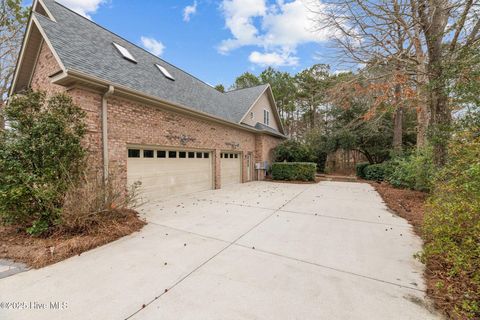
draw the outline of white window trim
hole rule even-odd
[[[265,125],[269,126],[269,119],[270,111],[266,109],[264,109],[264,118],[263,120],[265,121],[263,121]]]

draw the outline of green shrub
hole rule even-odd
[[[382,162],[381,164],[375,164],[369,165],[364,168],[364,173],[365,179],[369,180],[382,181],[384,180],[385,170],[385,166]]]
[[[25,229],[28,233],[38,235],[46,232],[59,218],[66,191],[74,183],[78,180],[83,171],[85,151],[81,144],[82,139],[85,133],[84,114],[82,110],[73,104],[71,98],[63,94],[55,95],[46,102],[45,93],[39,92],[27,92],[26,94],[14,96],[4,110],[9,128],[0,133],[0,217],[3,222],[16,224]]]
[[[316,167],[316,163],[302,162],[286,162],[282,163],[278,162],[272,164],[272,178],[275,180],[286,180],[290,181],[292,180],[311,181],[315,180]]]
[[[306,144],[299,141],[293,140],[286,140],[277,146],[273,151],[273,157],[275,162],[281,162],[285,161],[290,162],[310,162],[314,161],[314,157],[313,152]]]
[[[422,191],[429,191],[431,188],[435,170],[432,159],[432,152],[431,148],[424,148],[426,149],[418,150],[405,158],[398,157],[390,160],[392,170],[386,174],[386,180],[395,187],[406,188]]]
[[[467,133],[455,135],[449,146],[449,158],[447,164],[438,174],[434,183],[433,193],[428,202],[425,216],[424,227],[425,246],[422,257],[427,262],[427,267],[437,280],[433,294],[445,298],[444,304],[448,305],[454,302],[455,308],[450,315],[451,318],[468,319],[480,319],[480,136]]]
[[[370,165],[371,164],[367,162],[363,162],[361,163],[357,163],[355,168],[356,170],[356,176],[362,179],[365,179],[365,173],[364,171],[366,167]]]

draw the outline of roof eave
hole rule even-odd
[[[269,95],[273,104],[275,111],[275,116],[279,125],[280,131],[283,135],[285,134],[285,130],[282,122],[275,99],[272,88],[271,87],[269,83],[266,90],[269,92]]]
[[[236,128],[254,133],[267,134],[284,138],[284,135],[271,132],[264,130],[260,130],[253,128],[249,128],[235,122],[229,121],[188,107],[170,102],[121,85],[115,84],[93,76],[89,75],[77,70],[67,69],[67,70],[51,78],[52,83],[64,86],[70,86],[76,82],[84,82],[103,90],[112,84],[115,88],[115,94],[124,96],[156,105],[160,105],[163,107],[167,107],[173,111],[188,114],[193,116]]]
[[[30,14],[25,33],[22,43],[21,49],[19,55],[12,79],[11,86],[10,85],[8,96],[10,96],[19,90],[16,90],[19,73],[23,65],[27,44],[30,40],[32,32],[33,27],[35,26],[42,37],[42,41],[46,43],[53,55],[57,63],[61,70],[65,71],[66,70],[64,65],[56,51],[46,35],[46,34],[31,8]],[[41,3],[37,1],[33,4]],[[31,70],[32,74],[33,74],[34,70]],[[38,59],[38,53],[36,60]],[[27,84],[30,85],[30,83]]]
[[[256,100],[250,106],[247,111],[239,122],[240,123],[244,122],[244,121],[249,113],[265,92],[268,92],[269,98],[271,103],[272,103],[274,111],[274,115],[276,119],[279,126],[279,130],[283,137],[285,132],[285,131],[279,114],[277,105],[276,104],[270,84],[267,84],[267,85],[264,90],[260,93]]]

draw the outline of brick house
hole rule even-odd
[[[140,179],[146,199],[151,199],[169,195],[218,188],[231,184],[245,182],[264,178],[263,164],[272,161],[272,149],[285,138],[283,129],[270,86],[265,85],[222,93],[187,73],[70,10],[53,0],[35,0],[32,6],[32,12],[14,77],[10,94],[14,94],[26,89],[43,90],[50,94],[65,92],[71,96],[76,104],[86,111],[88,131],[85,143],[90,152],[90,166],[102,171],[105,177],[115,172],[126,186]]]

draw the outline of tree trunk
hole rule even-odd
[[[433,143],[434,152],[433,157],[434,163],[437,167],[441,167],[446,163],[447,155],[447,146],[449,135],[449,129],[451,120],[451,116],[448,104],[448,96],[446,90],[446,82],[443,72],[443,52],[444,54],[443,40],[448,22],[449,13],[448,2],[444,0],[430,0],[427,5],[426,1],[422,0],[419,9],[419,16],[422,22],[422,27],[425,34],[428,56],[428,67],[427,65],[430,89],[430,99],[429,103],[431,116],[431,124],[434,130]]]
[[[402,151],[403,141],[403,107],[400,106],[396,108],[394,116],[394,124],[393,141],[393,145],[394,151],[398,153]]]
[[[427,135],[429,126],[431,121],[430,117],[428,93],[425,87],[427,80],[424,71],[420,71],[417,77],[418,87],[416,107],[417,125],[417,149],[423,149],[427,144]]]
[[[396,107],[394,115],[394,121],[393,144],[393,148],[396,153],[400,153],[402,151],[403,141],[403,108],[400,100],[401,88],[399,83],[395,87],[395,99]]]
[[[417,128],[416,143],[417,149],[423,149],[427,144],[427,135],[429,120],[427,103],[425,102],[420,102],[417,106]]]
[[[4,105],[3,101],[0,101],[0,131],[3,131],[5,128],[5,120],[3,114],[3,107]]]
[[[440,84],[436,84],[431,93],[430,107],[432,116],[432,124],[434,125],[433,150],[433,159],[436,166],[440,167],[445,165],[447,158],[447,146],[450,135],[451,115],[448,105],[448,97],[440,80]]]
[[[417,149],[423,149],[427,144],[427,135],[428,129],[430,122],[430,115],[428,101],[428,91],[426,87],[428,82],[426,66],[425,61],[425,56],[422,48],[420,44],[418,27],[416,25],[415,30],[416,38],[415,42],[417,62],[416,75],[417,97],[416,105],[417,125],[417,136],[416,140],[417,144]]]
[[[315,126],[315,108],[313,107],[311,107],[310,116],[310,129],[313,130]]]

